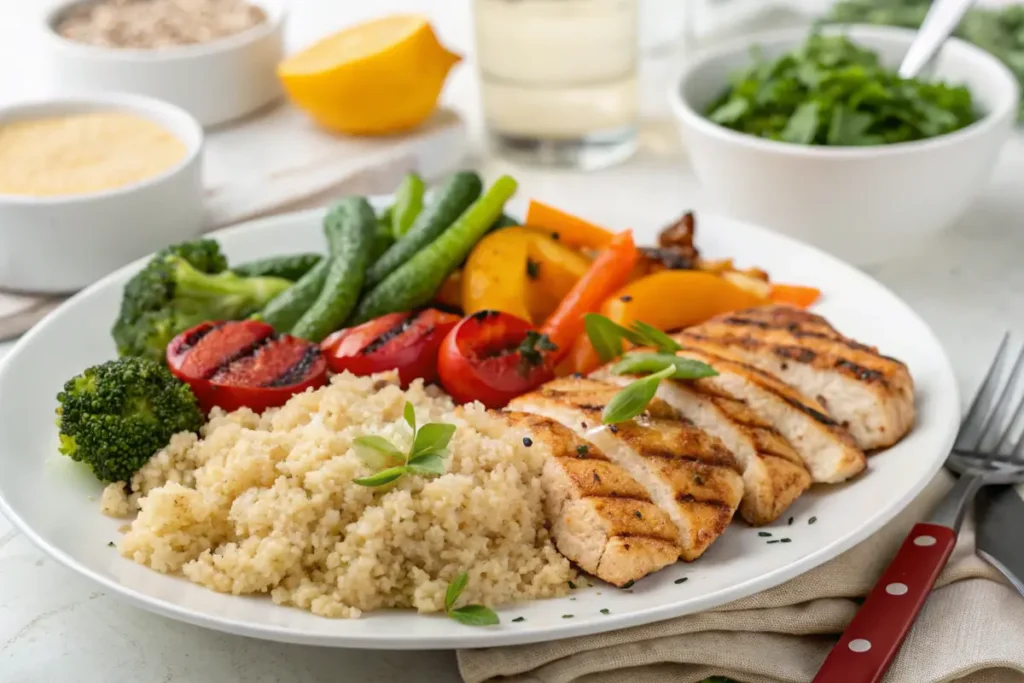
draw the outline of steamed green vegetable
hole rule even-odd
[[[331,213],[332,219],[327,227],[331,254],[330,263],[323,289],[315,301],[293,326],[290,334],[303,339],[318,342],[342,325],[355,306],[362,287],[378,227],[376,216],[366,199],[361,197],[349,197],[338,203]]]
[[[708,117],[714,122],[737,131],[769,139],[807,145],[860,146],[900,143],[934,137],[952,132],[969,125],[977,119],[970,92],[964,87],[902,78],[881,64],[876,53],[853,43],[845,37],[812,34],[805,44],[773,61],[757,60],[746,70],[735,75],[728,90],[708,108]]]
[[[414,173],[410,173],[404,178],[395,195],[395,202],[392,208],[390,219],[391,234],[394,240],[401,239],[411,228],[416,218],[422,210],[424,201],[425,185],[421,177]]]
[[[163,361],[128,356],[90,368],[68,381],[58,395],[57,420],[59,431],[59,452],[87,465],[101,481],[128,481],[156,452],[165,447],[174,433],[200,430],[204,420],[196,399],[188,385],[173,377]]]
[[[407,233],[385,252],[370,268],[366,275],[366,286],[372,287],[380,283],[447,230],[453,223],[480,195],[482,184],[478,175],[472,172],[458,172],[447,180],[437,191],[435,199],[420,212]]]
[[[294,282],[298,280],[321,261],[323,257],[319,254],[309,253],[270,257],[245,263],[231,268],[232,272],[245,277],[264,276],[280,277]]]
[[[198,240],[169,247],[157,253],[142,270],[126,284],[119,315],[111,332],[120,355],[163,360],[167,343],[177,334],[204,321],[242,319],[259,310],[275,297],[293,285],[289,280],[273,277],[244,277],[226,270],[227,263],[217,243],[211,240]]]
[[[473,247],[501,214],[504,204],[515,193],[517,182],[509,176],[502,176],[477,200],[462,213],[448,229],[427,246],[419,251],[364,296],[354,314],[352,323],[360,323],[391,312],[410,310],[428,303],[447,276],[463,262]]]

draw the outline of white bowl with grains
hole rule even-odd
[[[282,30],[286,14],[285,0],[78,0],[52,8],[40,18],[49,76],[66,92],[126,92],[159,98],[187,110],[206,128],[245,116],[277,100],[283,93],[274,69],[283,56]]]
[[[76,291],[135,259],[173,243],[195,237],[203,228],[202,169],[203,128],[186,111],[161,101],[133,95],[111,94],[28,102],[0,108],[0,288],[26,292],[61,293]]]

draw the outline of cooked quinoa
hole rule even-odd
[[[276,603],[300,607],[326,617],[357,617],[364,611],[386,607],[412,607],[422,612],[441,611],[448,583],[464,570],[470,578],[462,599],[491,606],[565,594],[575,573],[556,550],[546,530],[540,481],[543,457],[539,450],[526,447],[504,424],[475,403],[456,409],[448,396],[419,382],[402,391],[393,375],[357,377],[347,374],[335,376],[328,387],[294,396],[285,406],[257,415],[246,409],[227,414],[216,410],[200,436],[179,434],[128,482],[111,484],[103,494],[102,511],[115,517],[139,513],[118,545],[121,555],[162,572],[175,573],[220,592],[239,594],[269,593]],[[433,479],[407,475],[390,486],[369,489],[351,481],[373,473],[349,448],[354,438],[374,433],[407,450],[412,434],[401,415],[407,399],[415,406],[417,423],[444,422],[457,425],[446,462],[448,474]]]

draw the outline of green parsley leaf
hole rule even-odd
[[[444,423],[428,423],[419,428],[415,436],[411,454],[412,458],[425,454],[439,454],[445,451],[456,429],[455,425]]]
[[[407,401],[404,408],[404,418],[415,434],[416,430],[416,420],[414,408],[411,402]]]
[[[672,368],[673,372],[669,377],[674,379],[691,380],[714,376],[719,374],[714,368],[700,361],[680,357],[673,354],[661,353],[638,352],[626,354],[620,362],[611,367],[611,371],[615,374],[647,374],[661,371],[667,368]]]
[[[370,476],[353,480],[354,484],[367,487],[379,487],[390,483],[396,480],[402,476],[408,471],[406,465],[384,469]]]
[[[434,474],[435,475],[442,475],[446,473],[446,469],[444,459],[439,455],[432,453],[425,453],[411,458],[408,462],[407,467],[409,471],[417,474],[424,475]]]
[[[446,593],[445,602],[445,610],[450,611],[461,594],[464,590],[468,583],[468,573],[464,571],[449,583]]]
[[[448,615],[453,619],[465,625],[476,626],[488,626],[500,624],[499,618],[494,611],[482,605],[472,605],[468,605],[448,611]]]
[[[625,421],[640,415],[654,397],[661,380],[671,376],[675,371],[675,367],[665,367],[665,368],[646,377],[636,380],[621,390],[609,401],[602,414],[602,422],[607,425]]]

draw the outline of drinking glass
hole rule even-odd
[[[497,152],[516,161],[555,166],[591,169],[610,165],[628,158],[636,148],[638,108],[638,0],[474,0],[474,21],[483,111],[488,139]]]

